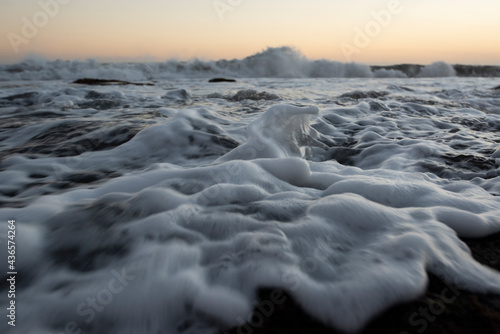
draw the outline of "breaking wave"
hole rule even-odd
[[[270,47],[263,51],[241,59],[209,61],[197,59],[186,61],[172,59],[162,62],[114,63],[103,63],[92,59],[84,61],[76,60],[61,60],[49,61],[39,57],[32,56],[17,64],[5,65],[0,65],[0,81],[13,80],[73,80],[85,77],[103,79],[136,80],[158,80],[179,77],[204,77],[221,76],[258,78],[262,77],[285,78],[369,78],[374,77],[379,78],[430,77],[463,76],[500,77],[500,66],[480,66],[452,65],[442,62],[437,62],[427,66],[419,65],[370,66],[359,63],[346,63],[324,59],[318,60],[308,59],[297,50],[287,46],[274,48]]]

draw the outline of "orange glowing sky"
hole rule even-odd
[[[83,59],[92,58],[117,61],[144,60],[163,60],[174,57],[178,58],[225,59],[242,58],[260,51],[266,47],[293,46],[310,59],[324,58],[341,61],[353,61],[372,64],[409,63],[428,63],[438,60],[455,63],[500,65],[500,2],[491,0],[360,0],[353,1],[337,0],[183,0],[145,0],[141,1],[121,0],[2,0],[0,7],[0,63],[18,62],[29,54],[39,54],[51,59]],[[379,21],[373,14],[380,13]],[[37,31],[29,29],[31,23]]]

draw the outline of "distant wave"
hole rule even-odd
[[[100,79],[141,80],[167,79],[175,77],[207,77],[215,76],[244,77],[308,78],[372,78],[439,77],[464,76],[500,77],[500,66],[485,66],[451,65],[444,62],[437,62],[427,66],[410,64],[387,66],[370,66],[359,63],[346,63],[328,60],[312,60],[307,58],[294,48],[285,46],[276,48],[268,48],[261,52],[242,59],[207,61],[196,59],[185,61],[171,59],[163,62],[121,63],[104,63],[93,60],[79,61],[75,60],[71,61],[60,60],[50,61],[35,57],[30,57],[19,63],[11,65],[0,65],[0,80],[73,80],[84,77]]]

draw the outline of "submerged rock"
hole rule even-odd
[[[162,98],[172,100],[184,102],[191,100],[191,96],[189,92],[184,89],[174,89],[176,90],[171,90],[166,93]]]
[[[247,89],[249,90],[242,90],[238,91],[235,95],[230,98],[230,100],[235,101],[241,101],[246,99],[255,100],[274,100],[279,99],[279,96],[264,91],[260,92],[255,91],[257,90]]]
[[[142,85],[148,86],[152,86],[155,84],[149,83],[137,83],[126,81],[120,80],[116,80],[98,79],[82,78],[84,79],[79,79],[74,81],[73,83],[75,84],[96,85],[131,85],[144,86]]]
[[[224,99],[228,99],[231,97],[218,93],[212,93],[207,95],[207,98],[217,98]]]
[[[107,110],[113,108],[118,107],[122,104],[120,103],[122,102],[110,99],[96,99],[91,101],[80,103],[78,105],[79,107],[84,109],[88,108],[92,108],[98,110]]]
[[[351,92],[340,95],[339,98],[363,99],[370,98],[379,98],[390,94],[390,92],[384,91],[361,91],[357,90],[352,92]]]
[[[235,82],[237,81],[233,79],[221,78],[214,78],[207,81],[210,83],[227,82]]]
[[[253,100],[257,101],[258,100],[276,100],[281,98],[279,96],[265,91],[259,92],[255,90],[250,89],[246,90],[239,90],[236,94],[232,95],[225,95],[218,93],[213,93],[206,96],[209,98],[218,98],[225,99],[229,101],[234,101]]]

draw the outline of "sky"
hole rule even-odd
[[[292,46],[311,59],[328,59],[346,62],[353,61],[374,65],[379,64],[414,63],[425,64],[440,60],[452,63],[500,65],[500,1],[492,0],[256,0],[1,0],[0,7],[0,63],[15,63],[32,54],[40,55],[48,59],[96,59],[104,61],[161,61],[172,58],[183,59],[199,58],[209,60],[243,58],[271,47]]]

